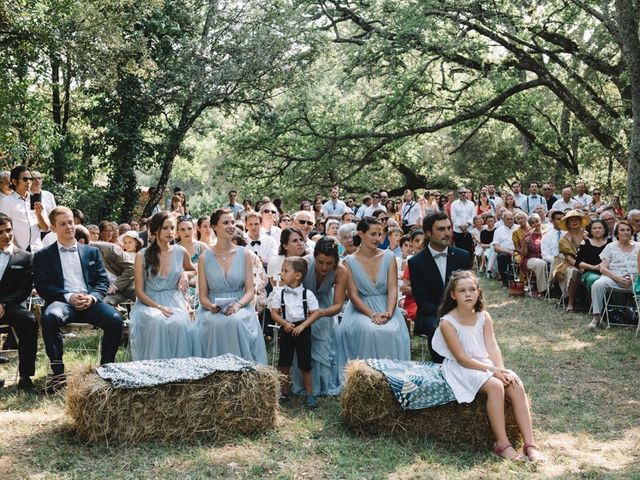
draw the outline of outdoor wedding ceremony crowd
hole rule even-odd
[[[209,215],[192,218],[184,192],[179,188],[148,217],[118,224],[104,218],[89,223],[77,205],[57,206],[54,196],[43,187],[43,175],[22,165],[0,174],[0,324],[6,336],[3,348],[19,351],[19,390],[33,390],[39,331],[52,372],[45,380],[44,393],[51,394],[66,388],[62,327],[70,323],[88,323],[102,330],[100,365],[113,362],[124,337],[134,361],[194,357],[210,358],[230,353],[259,364],[272,363],[283,375],[280,404],[285,405],[292,395],[302,395],[307,409],[317,408],[319,396],[338,395],[344,385],[344,367],[350,360],[375,358],[411,361],[411,336],[424,343],[433,362],[442,363],[442,373],[459,403],[470,403],[480,391],[487,395],[487,415],[495,440],[495,453],[507,459],[545,460],[535,443],[528,401],[521,379],[505,366],[489,312],[485,311],[479,276],[501,282],[507,294],[525,294],[543,301],[557,299],[567,312],[590,312],[583,328],[593,330],[602,327],[610,288],[637,296],[640,258],[640,210],[624,211],[617,194],[604,199],[601,190],[578,180],[574,186],[532,181],[524,185],[514,180],[508,189],[486,184],[476,191],[462,185],[455,191],[427,190],[420,194],[406,189],[401,198],[391,198],[385,189],[376,189],[362,198],[343,197],[338,185],[290,206],[275,198],[241,199],[235,190],[228,192],[228,201]],[[504,396],[510,398],[524,443],[522,455],[511,446],[505,431]],[[33,310],[34,298],[43,302],[40,319]],[[273,341],[274,356],[270,360],[266,347]]]

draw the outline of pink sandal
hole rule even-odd
[[[519,461],[523,460],[523,456],[520,454],[516,452],[516,456],[512,459],[502,454],[509,448],[513,448],[514,447],[510,443],[506,443],[502,446],[494,445],[494,453],[498,456],[505,459],[512,461]]]
[[[529,444],[525,443],[523,446],[523,452],[529,460],[529,461],[539,463],[543,463],[547,460],[546,459],[543,454],[538,451],[538,452],[531,455],[529,453],[529,449],[534,448],[537,452],[538,448],[535,444]]]

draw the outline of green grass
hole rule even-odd
[[[0,391],[0,479],[76,479],[200,478],[249,479],[352,479],[415,478],[425,479],[532,478],[583,479],[640,479],[640,338],[634,338],[631,328],[617,328],[587,332],[587,315],[568,314],[542,300],[508,298],[496,283],[483,281],[488,308],[495,321],[497,337],[508,367],[514,369],[524,381],[531,399],[537,440],[550,460],[544,465],[508,464],[488,452],[449,447],[424,439],[407,439],[391,437],[357,437],[341,422],[339,402],[335,399],[322,399],[318,411],[307,412],[299,399],[283,409],[281,422],[276,430],[265,434],[213,443],[96,447],[83,444],[76,439],[63,412],[63,398],[19,393],[11,386]],[[96,360],[95,353],[69,354],[64,355],[68,367]],[[41,350],[39,354],[36,381],[41,386],[46,370],[46,358]],[[97,337],[88,339],[88,351],[95,351]],[[414,339],[413,354],[416,359],[420,356],[420,345]],[[2,375],[6,378],[12,374],[5,368]],[[72,340],[69,346],[76,346],[81,340]]]

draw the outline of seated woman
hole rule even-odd
[[[600,219],[595,219],[590,222],[586,229],[588,238],[581,244],[576,255],[576,266],[581,270],[581,275],[580,279],[590,293],[594,282],[601,276],[600,267],[602,259],[600,255],[604,249],[612,240],[608,236],[609,234],[607,225]]]
[[[350,300],[345,309],[342,320],[337,329],[338,349],[338,367],[341,373],[348,360],[359,358],[387,358],[403,360],[410,360],[410,342],[409,333],[397,304],[398,291],[397,282],[397,264],[391,251],[383,251],[378,248],[383,230],[381,223],[374,217],[366,217],[357,224],[358,236],[354,237],[354,242],[360,247],[356,253],[345,258],[347,269],[347,290]]]
[[[284,258],[290,256],[305,256],[305,245],[302,231],[295,227],[290,227],[282,229],[280,240],[278,255],[270,260],[267,269],[267,275],[273,286],[279,286],[280,280],[280,274]]]
[[[192,339],[193,323],[188,312],[188,307],[183,291],[187,289],[188,281],[183,272],[195,271],[187,251],[180,245],[170,245],[175,236],[175,221],[169,212],[159,212],[151,218],[149,229],[155,240],[150,245],[136,254],[134,266],[135,275],[134,280],[137,300],[130,312],[130,335],[133,360],[181,358],[193,356]]]
[[[538,297],[547,290],[548,285],[547,262],[542,259],[541,250],[541,244],[543,233],[541,227],[542,222],[539,216],[534,213],[527,218],[528,223],[531,228],[525,235],[521,251],[522,258],[521,265],[522,270],[526,273],[531,272],[535,275],[536,289],[531,292],[531,296]]]
[[[218,240],[215,246],[208,249],[200,256],[198,268],[200,273],[198,277],[200,305],[194,330],[194,355],[208,358],[230,353],[234,354],[242,358],[263,364],[267,363],[266,347],[255,309],[252,304],[254,289],[252,254],[248,249],[234,245],[232,239],[236,232],[235,223],[231,209],[218,209],[212,215],[210,221]]]
[[[574,311],[574,305],[579,271],[575,263],[577,251],[584,239],[586,234],[584,230],[590,219],[577,210],[569,210],[559,222],[560,229],[568,232],[560,239],[559,246],[559,250],[562,261],[555,266],[552,274],[552,278],[559,282],[563,295],[566,295],[568,299],[567,308],[568,313]]]
[[[601,276],[593,283],[591,291],[593,310],[593,317],[588,329],[595,330],[601,322],[604,306],[605,295],[607,287],[616,287],[626,289],[633,289],[633,283],[638,273],[640,261],[640,242],[631,241],[633,230],[631,225],[627,220],[622,220],[617,224],[614,234],[617,240],[607,245],[600,255],[602,261],[600,265]]]

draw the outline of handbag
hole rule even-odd
[[[633,326],[638,324],[638,314],[634,308],[626,306],[612,306],[608,308],[608,313],[609,323],[619,325],[626,325]]]

